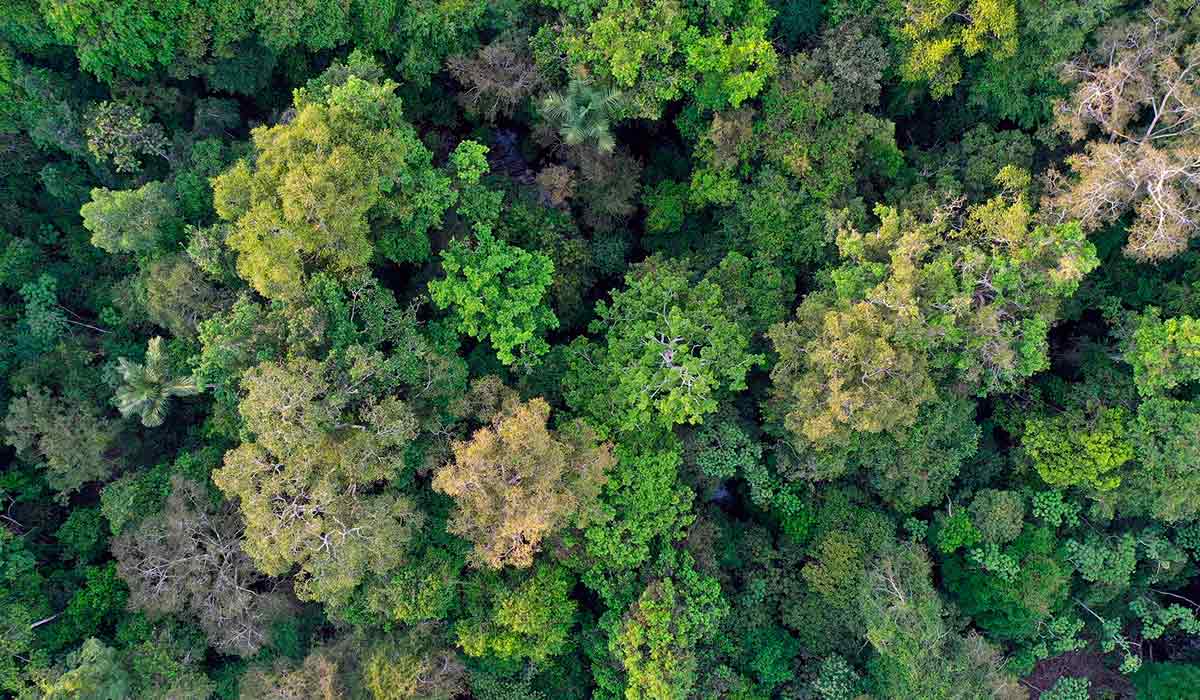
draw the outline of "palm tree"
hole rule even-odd
[[[156,427],[163,423],[171,397],[193,395],[200,391],[191,377],[177,378],[170,376],[161,349],[162,338],[156,336],[148,342],[144,365],[133,362],[124,357],[118,358],[118,369],[122,374],[124,382],[115,394],[115,403],[121,415],[127,417],[139,413],[143,426]]]
[[[560,134],[566,144],[577,145],[591,141],[602,151],[611,152],[616,144],[611,131],[611,122],[617,118],[623,105],[623,97],[620,91],[594,84],[586,80],[577,78],[571,80],[565,93],[551,93],[542,100],[542,112],[548,119],[558,123]]]

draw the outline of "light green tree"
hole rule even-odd
[[[237,272],[268,298],[294,298],[301,294],[309,273],[320,269],[343,275],[366,266],[378,245],[382,254],[397,257],[412,247],[410,238],[424,238],[428,229],[440,223],[444,211],[454,200],[449,178],[432,168],[430,154],[405,119],[394,82],[375,83],[350,74],[339,84],[328,84],[296,92],[296,116],[287,123],[256,129],[252,135],[256,156],[252,164],[244,159],[214,180],[214,205],[219,217],[235,224],[226,241],[237,254]]]

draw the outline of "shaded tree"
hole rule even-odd
[[[27,461],[45,466],[48,484],[59,493],[59,498],[63,500],[89,482],[106,479],[117,467],[120,451],[117,447],[118,425],[99,413],[95,407],[83,402],[56,396],[43,387],[29,387],[24,395],[10,401],[5,422],[6,442],[17,450],[18,456]]]

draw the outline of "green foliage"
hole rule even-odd
[[[1018,492],[986,489],[976,494],[970,505],[971,520],[980,533],[984,542],[995,544],[1004,544],[1013,540],[1021,534],[1025,512],[1024,499]]]
[[[1157,313],[1151,312],[1139,318],[1131,336],[1126,353],[1126,360],[1133,366],[1134,376],[1139,392],[1144,396],[1151,396],[1200,379],[1200,321],[1187,316],[1162,320]]]
[[[1090,681],[1086,678],[1061,677],[1055,683],[1053,687],[1041,694],[1041,698],[1049,700],[1087,700],[1090,696]]]
[[[1093,595],[1102,600],[1108,600],[1128,588],[1137,565],[1137,541],[1132,534],[1127,533],[1120,537],[1109,538],[1090,534],[1082,542],[1074,539],[1066,541],[1064,548],[1071,562],[1086,581],[1096,584],[1091,590]]]
[[[1145,663],[1131,678],[1139,696],[1150,697],[1186,697],[1186,694],[1194,691],[1200,678],[1200,667],[1192,663],[1169,662]]]
[[[1015,692],[1016,681],[998,670],[998,653],[985,641],[972,633],[963,637],[948,627],[943,606],[930,581],[930,564],[920,545],[899,545],[895,551],[884,554],[863,582],[861,596],[867,630],[865,635],[879,655],[870,668],[872,681],[885,697],[958,698],[993,697]]]
[[[721,595],[719,584],[716,580],[696,572],[685,563],[685,568],[672,577],[652,581],[626,614],[619,631],[610,641],[610,649],[621,664],[626,674],[625,697],[630,700],[671,699],[681,700],[689,696],[695,684],[699,661],[696,648],[715,632],[722,617],[728,613],[728,607]]]
[[[396,370],[381,354],[360,348],[349,356],[355,360],[348,369],[299,358],[280,364],[264,361],[247,372],[243,380],[244,397],[238,409],[256,438],[225,454],[224,466],[213,473],[213,482],[231,498],[237,498],[247,526],[244,548],[262,572],[279,576],[299,564],[298,594],[306,599],[342,604],[368,573],[384,576],[404,562],[406,547],[423,524],[423,516],[406,496],[374,487],[399,476],[406,450],[419,427],[412,409],[396,396],[374,395],[363,397],[350,388],[374,380],[390,390],[396,383],[387,376]],[[279,509],[275,504],[281,501],[312,504],[299,510]],[[358,429],[346,431],[339,425],[358,425]]]
[[[404,118],[395,82],[375,83],[350,74],[342,83],[296,91],[296,117],[285,124],[256,129],[252,134],[256,155],[253,165],[242,160],[214,180],[214,206],[219,217],[234,224],[227,243],[237,254],[237,272],[268,298],[294,298],[302,292],[307,270],[312,265],[344,275],[370,261],[376,240],[385,256],[399,252],[398,241],[425,235],[453,201],[448,179],[431,167],[431,156]],[[294,179],[296,171],[307,173],[301,180]]]
[[[581,66],[625,92],[632,112],[647,118],[658,118],[665,103],[690,92],[705,105],[716,110],[728,105],[735,107],[758,94],[775,70],[778,56],[766,36],[775,12],[764,1],[756,0],[728,4],[709,12],[670,0],[611,0],[607,2],[582,4],[572,12],[571,21],[558,38],[558,44],[572,65]]]
[[[0,621],[5,631],[0,637],[0,688],[13,694],[25,687],[21,671],[28,662],[20,663],[19,658],[29,659],[35,648],[34,622],[53,616],[46,593],[46,583],[39,570],[37,558],[29,549],[25,541],[5,528],[0,530]]]
[[[547,120],[557,125],[559,134],[565,144],[572,146],[591,143],[601,151],[611,152],[615,146],[615,140],[611,130],[611,124],[622,110],[622,95],[619,91],[607,89],[576,79],[571,81],[565,93],[553,93],[542,99],[541,110]]]
[[[1078,525],[1079,519],[1080,506],[1072,501],[1064,500],[1063,491],[1043,491],[1035,493],[1032,499],[1032,515],[1043,521],[1052,529],[1064,524],[1071,527]]]
[[[120,663],[117,651],[94,638],[88,638],[81,648],[67,657],[65,671],[42,688],[43,697],[65,700],[72,698],[92,700],[119,700],[130,696],[131,689],[128,674]]]
[[[746,330],[727,316],[722,289],[708,280],[694,282],[688,267],[663,258],[651,258],[625,277],[626,289],[612,293],[612,303],[598,302],[596,311],[599,318],[590,328],[593,333],[603,333],[606,344],[600,370],[611,379],[611,407],[617,408],[616,415],[596,416],[602,421],[629,431],[653,422],[668,427],[679,423],[696,424],[717,408],[718,399],[724,394],[745,388],[746,374],[765,358],[750,352]]]
[[[959,511],[939,522],[936,531],[937,548],[943,553],[953,553],[964,547],[972,547],[982,539],[982,535],[974,524],[968,512],[961,509]]]
[[[1042,528],[1026,528],[1018,538],[1008,545],[986,545],[945,561],[943,570],[947,589],[955,593],[959,606],[983,629],[998,639],[1015,640],[1032,638],[1043,624],[1052,625],[1050,618],[1059,612],[1066,602],[1070,583],[1070,568],[1057,551],[1052,531]]]
[[[1170,523],[1191,519],[1196,513],[1194,496],[1197,486],[1187,465],[1195,464],[1200,457],[1200,443],[1193,438],[1200,429],[1200,412],[1194,402],[1183,402],[1157,397],[1140,402],[1136,421],[1131,426],[1135,454],[1138,464],[1123,481],[1119,505],[1122,512],[1147,513],[1159,521]]]
[[[1200,197],[1200,24],[1186,2],[902,0],[0,0],[0,405],[8,462],[0,472],[0,696],[15,698],[334,700],[768,700],[966,700],[1102,696],[1192,697],[1200,551],[1200,268],[1195,211]]]
[[[35,280],[21,286],[20,294],[25,303],[24,326],[33,350],[37,352],[46,352],[53,348],[60,337],[66,332],[68,324],[65,313],[57,299],[57,283],[54,277],[48,274],[42,274]]]
[[[562,653],[570,646],[570,630],[574,627],[577,604],[568,597],[575,581],[567,570],[558,566],[539,566],[527,579],[512,587],[505,586],[485,576],[467,584],[468,607],[474,614],[456,626],[458,644],[469,657],[491,655],[503,660],[527,659],[535,664]]]
[[[70,555],[82,563],[89,563],[107,548],[108,539],[105,534],[100,508],[74,508],[54,535]]]
[[[949,492],[952,480],[958,476],[962,465],[977,452],[981,431],[975,421],[975,407],[973,401],[950,398],[923,405],[913,425],[899,433],[859,434],[846,450],[845,466],[848,472],[859,471],[868,475],[871,484],[883,500],[898,511],[905,512],[943,501]],[[834,454],[830,462],[839,463],[840,454]]]
[[[91,201],[83,205],[80,211],[84,225],[92,234],[92,244],[110,253],[146,253],[175,238],[180,229],[174,194],[168,185],[155,181],[134,190],[111,191],[99,188],[92,190]]]
[[[859,696],[862,683],[862,679],[852,666],[841,656],[833,655],[823,660],[820,665],[817,678],[813,683],[813,690],[821,700],[853,700]]]
[[[630,594],[628,575],[650,559],[655,547],[667,546],[681,538],[694,517],[691,508],[694,493],[677,479],[682,458],[674,445],[636,448],[621,444],[616,451],[617,463],[602,491],[599,518],[584,531],[584,541],[590,566],[581,578],[603,598],[614,602]]]
[[[184,39],[181,31],[182,19],[187,10],[188,3],[178,0],[149,5],[131,0],[109,3],[92,0],[56,0],[42,5],[45,21],[62,43],[75,46],[81,67],[109,83],[120,77],[140,78],[156,67],[169,64],[178,46]]]
[[[373,587],[369,592],[368,605],[372,611],[376,611],[401,624],[414,624],[445,619],[458,602],[457,588],[459,576],[465,564],[465,556],[458,552],[439,547],[429,547],[402,569],[394,573],[387,582]]]
[[[478,232],[473,246],[456,239],[442,255],[442,264],[447,277],[431,282],[429,288],[435,305],[452,310],[454,322],[459,331],[472,337],[489,340],[502,364],[511,365],[520,359],[530,364],[550,349],[542,334],[557,327],[558,320],[543,300],[554,273],[554,263],[544,254],[527,251],[498,239],[487,230]]]
[[[20,458],[45,468],[47,483],[64,499],[87,483],[107,478],[116,465],[113,456],[118,429],[92,405],[55,396],[43,388],[31,386],[22,397],[15,398],[10,402],[4,423],[7,443],[15,448]]]
[[[1050,486],[1060,488],[1084,484],[1102,492],[1119,486],[1120,476],[1115,472],[1134,457],[1134,448],[1127,435],[1125,410],[1120,408],[1106,408],[1090,419],[1075,415],[1059,415],[1026,419],[1021,445],[1041,477]]]
[[[111,162],[118,173],[137,173],[142,167],[138,156],[168,157],[168,142],[161,125],[150,122],[146,113],[129,104],[114,102],[102,102],[91,109],[86,118],[88,122],[85,132],[87,137],[88,149],[98,160]]]
[[[118,613],[124,610],[128,596],[128,590],[117,574],[115,564],[111,562],[102,566],[88,566],[83,569],[84,581],[82,587],[70,598],[61,618],[50,631],[58,644],[65,644],[100,634],[104,628],[111,626]]]
[[[1083,276],[1098,264],[1093,248],[1076,225],[1032,226],[1030,209],[1023,195],[1004,195],[970,209],[962,230],[950,236],[942,219],[921,223],[909,213],[879,207],[880,229],[867,234],[843,228],[837,238],[845,263],[831,272],[832,289],[809,295],[798,309],[795,321],[774,326],[769,334],[781,360],[773,368],[773,409],[800,443],[826,447],[845,443],[853,432],[897,432],[915,422],[920,405],[935,398],[934,376],[962,383],[981,395],[1002,390],[1047,367],[1047,333],[1062,298],[1071,295]],[[1021,174],[1006,169],[1000,178],[1005,182],[1021,180]]]
[[[969,58],[983,53],[993,60],[1002,60],[1013,56],[1017,49],[1017,5],[1011,0],[974,0],[967,2],[952,0],[921,1],[907,8],[902,21],[896,29],[902,39],[905,55],[900,71],[906,80],[928,83],[931,96],[938,100],[948,96],[963,74],[960,56]],[[963,17],[966,21],[953,21],[954,17]]]

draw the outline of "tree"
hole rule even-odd
[[[494,122],[497,116],[512,117],[542,85],[543,78],[527,49],[521,45],[523,36],[498,39],[480,48],[472,55],[453,56],[446,62],[449,72],[467,88],[458,98],[468,112],[478,115],[487,121]]]
[[[509,366],[519,360],[531,363],[550,349],[542,336],[545,331],[557,328],[558,320],[543,299],[554,277],[554,264],[541,252],[530,252],[502,241],[485,229],[477,233],[473,246],[456,239],[441,256],[446,277],[429,283],[432,299],[438,307],[451,309],[458,330],[472,337],[489,340],[501,362]]]
[[[454,459],[434,473],[433,488],[454,498],[457,505],[448,529],[475,544],[472,560],[476,565],[498,568],[508,565],[524,568],[530,566],[543,539],[569,523],[584,528],[594,515],[596,497],[612,464],[611,445],[599,444],[592,430],[580,422],[554,433],[546,428],[551,408],[541,398],[525,403],[508,402],[492,421],[492,425],[476,431],[470,441],[452,443]]]
[[[599,79],[611,83],[628,95],[631,112],[646,118],[658,119],[665,104],[691,92],[708,108],[719,109],[728,104],[734,107],[757,95],[776,68],[776,54],[766,35],[775,14],[767,3],[759,1],[740,3],[721,12],[710,13],[673,0],[613,0],[568,14],[569,21],[557,40],[572,66],[582,66]]]
[[[684,264],[658,256],[641,263],[625,279],[626,289],[612,293],[611,303],[597,302],[597,319],[589,328],[594,333],[603,333],[605,345],[600,362],[600,372],[610,384],[609,405],[597,419],[625,430],[635,430],[651,422],[668,428],[679,423],[697,424],[716,409],[719,396],[745,388],[745,375],[765,358],[749,352],[749,332],[729,317],[721,288],[709,280],[694,281],[693,272]]]
[[[795,321],[774,325],[768,334],[780,358],[771,372],[773,387],[772,401],[784,411],[784,427],[807,442],[819,445],[845,441],[852,432],[898,432],[915,422],[918,407],[935,396],[926,356],[907,342],[907,334],[877,306],[865,301],[832,309],[828,299],[816,294],[808,296],[797,310]]]
[[[944,396],[922,405],[912,426],[898,432],[862,433],[856,435],[846,449],[845,462],[848,472],[858,471],[866,476],[871,485],[885,502],[900,512],[909,512],[918,508],[944,501],[963,465],[976,455],[982,433],[976,422],[975,402],[952,396]],[[826,456],[830,466],[837,465],[843,457],[835,452]],[[821,470],[816,470],[809,478],[822,478]]]
[[[1024,525],[1025,508],[1022,496],[1018,492],[1004,490],[984,489],[976,494],[970,505],[970,510],[972,522],[981,534],[984,542],[1004,544],[1013,540],[1020,535]]]
[[[1000,60],[1013,56],[1017,50],[1017,9],[1015,0],[920,0],[904,4],[904,14],[898,23],[897,32],[902,39],[905,56],[901,66],[901,74],[907,81],[927,83],[932,97],[937,100],[948,96],[963,75],[959,52],[967,59],[986,52],[990,59]]]
[[[690,697],[697,680],[700,659],[699,648],[715,634],[722,619],[728,612],[728,603],[723,599],[718,581],[693,570],[689,559],[674,576],[652,580],[626,614],[617,633],[610,640],[610,651],[620,663],[626,674],[625,697],[629,700],[683,700]]]
[[[542,114],[558,128],[558,133],[568,146],[577,146],[592,142],[600,151],[611,152],[615,146],[615,140],[611,130],[611,123],[621,110],[623,97],[620,91],[605,88],[577,78],[571,81],[565,93],[552,93],[543,98],[541,106]]]
[[[368,691],[372,700],[452,700],[465,690],[466,669],[453,649],[446,647],[437,625],[426,624],[409,628],[402,635],[388,637],[369,643],[362,669],[362,684]]]
[[[185,256],[176,255],[156,259],[143,268],[139,281],[145,292],[146,311],[152,320],[178,338],[194,337],[201,320],[212,316],[226,304],[228,300],[217,287],[206,278],[203,271]]]
[[[118,563],[117,572],[130,588],[130,605],[154,617],[170,614],[186,615],[197,620],[207,635],[212,646],[221,652],[252,656],[265,644],[270,610],[269,597],[254,590],[262,579],[242,547],[243,525],[235,505],[226,500],[216,507],[203,485],[177,477],[172,480],[172,492],[163,511],[142,521],[137,527],[114,540],[113,551]]]
[[[394,95],[395,82],[371,83],[351,73],[339,84],[327,84],[296,92],[296,116],[285,124],[258,128],[252,134],[256,156],[253,165],[243,159],[214,180],[214,203],[218,216],[234,225],[227,242],[237,254],[237,271],[267,298],[295,298],[303,291],[309,270],[317,269],[345,275],[368,264],[377,242],[385,256],[397,254],[406,238],[423,237],[428,229],[438,224],[446,208],[454,201],[448,180],[431,167],[431,156],[403,115],[400,99]]]
[[[935,380],[953,382],[980,396],[1007,390],[1048,365],[1047,335],[1061,304],[1077,288],[1081,279],[1098,264],[1094,250],[1077,225],[1035,226],[1021,187],[1028,184],[1028,176],[1007,167],[997,179],[1013,190],[968,209],[960,229],[951,230],[945,212],[924,223],[910,213],[879,206],[880,228],[864,235],[846,227],[836,237],[845,264],[831,271],[829,287],[805,298],[792,322],[776,325],[768,333],[780,358],[772,371],[773,391],[769,406],[804,446],[843,445],[853,432],[898,432],[914,422],[919,406],[935,397]]]
[[[956,519],[972,528],[971,519],[964,510],[956,510],[955,515],[938,523],[939,548],[945,555],[942,562],[943,589],[952,595],[957,606],[991,639],[1033,644],[1043,637],[1050,637],[1048,644],[1057,653],[1074,650],[1081,645],[1073,641],[1073,632],[1055,637],[1055,630],[1070,626],[1072,617],[1063,610],[1070,605],[1072,568],[1061,552],[1061,542],[1052,526],[1026,525],[1016,539],[1006,545],[986,544],[979,546],[979,531],[959,533],[950,541],[952,525]],[[966,544],[965,550],[950,554],[950,550]]]
[[[104,101],[91,108],[85,117],[87,124],[85,128],[88,149],[95,157],[103,162],[111,161],[118,173],[137,174],[141,169],[140,157],[151,156],[169,159],[169,143],[161,125],[151,122],[145,112],[128,103]]]
[[[1126,345],[1125,358],[1133,367],[1135,382],[1141,395],[1148,397],[1174,389],[1181,385],[1200,380],[1200,321],[1189,316],[1161,319],[1157,309],[1152,309],[1138,318]]]
[[[36,352],[48,352],[56,346],[60,338],[67,332],[68,322],[64,309],[58,302],[56,277],[43,273],[33,280],[21,286],[19,293],[25,303],[25,312],[23,322],[25,333],[32,350]]]
[[[884,697],[919,697],[931,700],[979,698],[1023,698],[1027,693],[1012,678],[1004,673],[996,649],[974,632],[962,637],[950,627],[941,601],[930,581],[930,562],[920,545],[907,544],[898,546],[880,557],[863,582],[860,597],[867,625],[866,637],[879,656],[872,668],[872,678]]]
[[[263,42],[269,48],[278,52],[301,45],[311,50],[330,49],[343,43],[350,38],[350,3],[332,3],[310,2],[303,0],[270,0],[254,4],[254,23],[257,27]]]
[[[92,244],[112,254],[127,253],[144,254],[177,236],[181,229],[181,222],[178,218],[174,194],[170,187],[162,182],[153,181],[135,190],[112,191],[100,188],[93,189],[90,202],[84,204],[80,211],[84,225],[92,234]]]
[[[163,424],[171,397],[192,395],[200,392],[191,376],[172,377],[161,347],[162,337],[155,336],[148,343],[144,363],[135,363],[123,357],[118,359],[118,368],[123,380],[114,397],[114,403],[124,418],[137,413],[145,427],[157,427]]]
[[[968,68],[968,78],[965,85],[972,105],[981,107],[989,117],[1015,121],[1025,130],[1053,121],[1054,102],[1068,91],[1059,78],[1062,66],[1090,41],[1097,27],[1115,14],[1118,4],[1113,0],[1083,4],[1064,3],[1051,5],[1032,0],[1015,0],[1017,27],[1015,42],[1018,50],[1006,55],[996,50],[982,55],[983,60]]]
[[[779,75],[766,87],[760,112],[745,108],[715,113],[707,129],[696,125],[696,164],[690,177],[689,202],[693,205],[714,204],[731,208],[723,218],[730,237],[746,257],[767,255],[789,265],[813,265],[824,261],[828,248],[829,209],[850,206],[861,190],[872,187],[876,180],[893,178],[903,160],[894,142],[894,125],[856,107],[863,96],[850,86],[864,83],[866,76],[855,76],[851,82],[841,82],[847,66],[829,51],[794,54],[780,66]],[[871,49],[869,45],[854,50],[863,54]]]
[[[1118,507],[1123,513],[1147,515],[1165,523],[1175,523],[1192,519],[1200,510],[1197,494],[1200,487],[1196,472],[1191,467],[1200,457],[1200,442],[1194,438],[1200,428],[1200,407],[1194,402],[1185,402],[1162,398],[1144,400],[1138,407],[1137,416],[1131,427],[1134,452],[1138,465],[1123,476],[1118,498]]]
[[[121,665],[117,651],[94,638],[88,638],[78,650],[67,656],[66,661],[67,669],[40,689],[47,700],[119,700],[130,697],[130,680],[127,672]]]
[[[1047,417],[1027,418],[1021,442],[1022,448],[1032,461],[1039,474],[1050,486],[1060,488],[1078,485],[1086,485],[1101,491],[1111,490],[1119,485],[1121,478],[1117,470],[1134,457],[1133,445],[1128,438],[1126,425],[1127,413],[1123,408],[1102,408],[1091,415],[1063,414]]]
[[[1041,698],[1048,700],[1085,700],[1090,697],[1090,679],[1084,678],[1060,677],[1051,689],[1041,694]]]
[[[494,7],[484,0],[468,0],[461,2],[445,3],[434,0],[396,3],[394,19],[388,21],[388,11],[376,5],[366,5],[357,12],[357,22],[369,45],[380,46],[397,60],[397,69],[406,83],[424,87],[429,85],[431,77],[444,68],[448,57],[469,52],[478,46],[480,34],[493,27],[496,15],[488,10]],[[394,5],[384,4],[385,9]]]
[[[250,667],[238,682],[238,696],[240,700],[293,700],[299,698],[309,698],[313,700],[342,700],[348,697],[344,676],[339,659],[334,650],[319,648],[309,653],[301,663],[296,663],[285,657],[278,658],[271,666],[259,665]]]
[[[191,626],[172,621],[169,617],[153,625],[142,616],[134,616],[124,621],[117,634],[123,646],[122,651],[123,662],[129,670],[132,682],[132,696],[149,700],[209,700],[217,689],[216,685],[206,674],[205,655],[207,651],[204,634]]]
[[[10,401],[5,422],[6,442],[15,448],[19,457],[28,462],[42,465],[46,470],[47,483],[58,493],[63,502],[86,483],[105,479],[116,469],[119,452],[117,448],[118,426],[100,414],[96,408],[83,402],[55,396],[43,387],[29,387],[23,395]]]
[[[1101,32],[1094,48],[1066,65],[1063,76],[1075,87],[1070,97],[1057,103],[1057,125],[1077,142],[1097,130],[1100,137],[1087,143],[1083,151],[1066,160],[1075,178],[1052,177],[1047,206],[1056,219],[1078,219],[1088,231],[1117,220],[1131,210],[1135,216],[1124,252],[1138,261],[1162,261],[1184,251],[1197,229],[1197,212],[1200,202],[1198,153],[1200,149],[1194,130],[1200,109],[1196,96],[1197,75],[1200,59],[1192,30],[1153,9],[1140,19],[1118,19]]]
[[[696,494],[679,480],[680,454],[678,445],[669,441],[661,445],[618,445],[615,451],[617,463],[602,491],[599,517],[584,532],[585,551],[583,580],[611,608],[622,608],[636,596],[634,574],[662,548],[668,548],[683,537],[695,517],[691,507]]]
[[[506,584],[487,574],[466,584],[468,590],[466,595],[468,616],[455,626],[458,644],[469,657],[490,655],[503,660],[527,660],[538,665],[566,651],[573,643],[571,632],[575,625],[578,604],[569,596],[575,579],[564,567],[550,564],[540,564],[522,580]]]
[[[245,396],[240,405],[241,415],[254,438],[226,454],[224,466],[213,473],[213,481],[230,498],[237,498],[246,524],[244,549],[264,574],[282,575],[298,564],[297,593],[301,598],[337,605],[371,573],[382,577],[405,562],[406,545],[420,528],[423,518],[407,498],[382,487],[398,476],[404,461],[404,450],[416,434],[417,422],[411,408],[394,396],[353,401],[355,390],[384,369],[366,357],[347,376],[331,366],[305,359],[294,359],[285,363],[263,362],[249,370],[242,379]]]
[[[42,4],[42,10],[46,23],[63,43],[75,47],[82,68],[110,83],[120,77],[141,78],[156,67],[168,65],[182,40],[182,20],[189,3],[177,0],[149,5],[132,0],[123,0],[113,3],[90,0],[56,0]]]
[[[37,647],[34,623],[52,616],[46,582],[36,555],[29,548],[25,539],[15,535],[7,528],[0,528],[0,688],[13,695],[26,688],[27,684],[22,671],[29,665],[21,659],[28,659]]]

